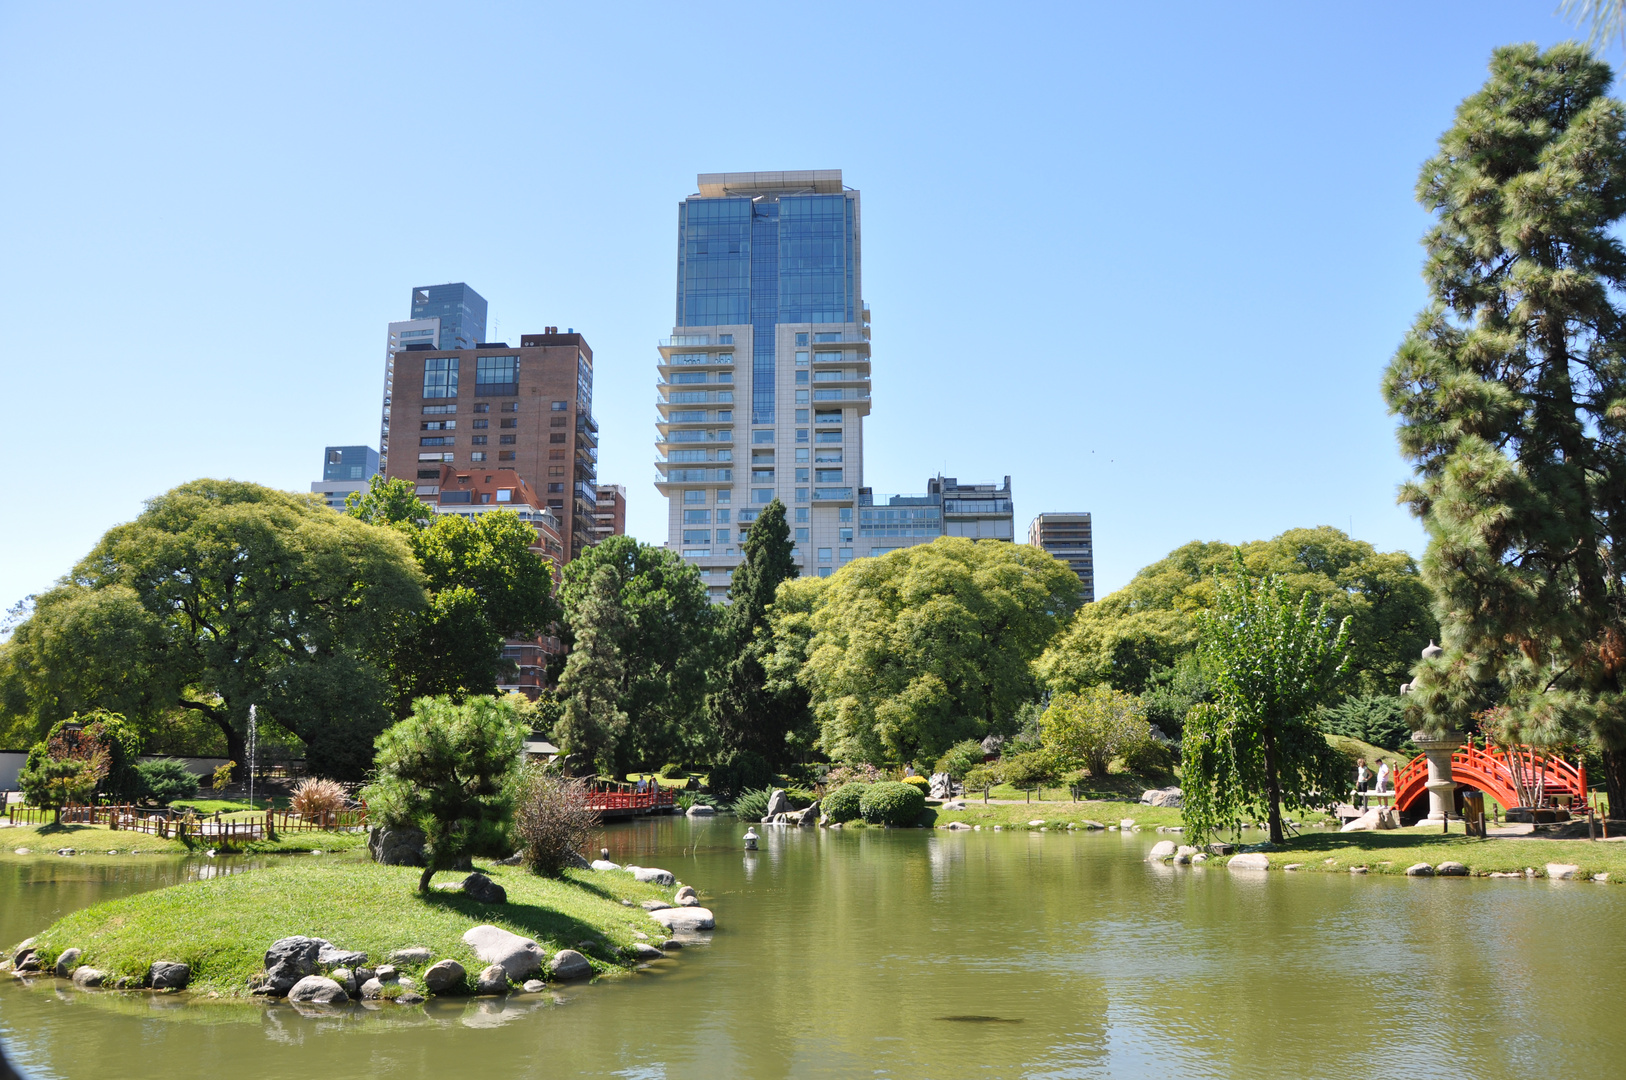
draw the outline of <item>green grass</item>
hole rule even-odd
[[[1442,834],[1435,825],[1413,829],[1348,833],[1309,831],[1266,853],[1274,870],[1298,862],[1304,871],[1348,872],[1351,867],[1366,866],[1369,873],[1403,874],[1407,867],[1422,861],[1435,865],[1446,860],[1461,862],[1476,876],[1496,872],[1521,872],[1530,867],[1542,876],[1547,862],[1579,865],[1581,877],[1608,872],[1612,881],[1626,880],[1626,843],[1530,838],[1471,838],[1460,832]]]
[[[366,847],[366,834],[353,832],[282,832],[274,839],[252,841],[229,847],[212,838],[189,838],[185,841],[128,830],[111,830],[101,825],[28,825],[0,829],[0,860],[14,861],[55,855],[57,849],[73,848],[82,855],[104,854],[110,851],[179,854],[198,853],[211,848],[236,853],[295,853],[316,850],[327,852],[348,851]],[[32,853],[24,856],[15,855],[16,848],[28,848]]]
[[[1152,807],[1133,802],[1111,800],[1024,802],[1009,804],[983,804],[979,797],[965,799],[966,809],[962,811],[946,811],[940,806],[934,806],[936,826],[956,821],[987,827],[997,825],[1009,828],[1027,828],[1029,821],[1043,819],[1048,827],[1065,829],[1069,822],[1082,827],[1082,822],[1092,820],[1105,825],[1117,825],[1123,818],[1131,818],[1144,829],[1183,824],[1179,809]]]
[[[82,963],[119,975],[142,975],[154,960],[179,960],[192,966],[194,991],[230,997],[247,996],[249,977],[263,970],[264,950],[276,939],[297,934],[323,938],[342,948],[365,950],[373,963],[382,963],[394,948],[428,946],[435,960],[457,959],[473,977],[485,966],[460,937],[471,926],[488,922],[538,941],[546,953],[592,941],[593,947],[583,950],[600,973],[627,969],[617,950],[633,944],[635,929],[657,939],[665,933],[641,908],[621,905],[620,900],[670,899],[668,888],[640,884],[621,872],[568,871],[562,880],[539,878],[517,867],[480,867],[507,889],[508,904],[484,905],[456,893],[418,894],[416,868],[381,866],[355,857],[296,860],[112,900],[72,913],[37,934],[38,947],[50,958],[73,946],[83,949]],[[417,975],[425,965],[407,965],[401,969]],[[456,873],[439,874],[438,881],[456,881]]]

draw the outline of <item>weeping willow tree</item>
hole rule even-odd
[[[1622,578],[1626,500],[1626,252],[1615,235],[1626,206],[1626,107],[1606,94],[1613,72],[1573,42],[1542,52],[1531,44],[1497,49],[1484,88],[1465,100],[1419,179],[1418,198],[1437,218],[1424,240],[1431,304],[1421,313],[1389,367],[1383,384],[1402,448],[1417,473],[1400,494],[1430,535],[1421,570],[1441,615],[1443,655],[1422,663],[1409,701],[1413,718],[1428,731],[1465,728],[1488,709],[1500,709],[1498,725],[1541,747],[1591,737],[1601,749],[1612,806],[1626,806],[1626,601]]]
[[[1322,806],[1347,785],[1345,758],[1331,748],[1313,719],[1314,710],[1331,697],[1350,666],[1348,619],[1333,623],[1324,602],[1313,604],[1309,592],[1294,601],[1280,578],[1250,579],[1239,558],[1231,577],[1217,582],[1215,607],[1199,616],[1199,654],[1213,679],[1215,701],[1195,707],[1186,720],[1182,745],[1183,819],[1199,842],[1216,832],[1237,829],[1243,821],[1267,817],[1271,842],[1284,842],[1281,810]]]

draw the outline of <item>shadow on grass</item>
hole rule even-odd
[[[580,888],[584,891],[589,892],[603,899],[619,903],[622,898],[616,893],[592,881],[574,877],[561,876],[552,880]],[[627,882],[636,881],[628,875]]]
[[[448,909],[476,922],[506,924],[539,941],[549,940],[562,943],[567,947],[584,940],[597,942],[601,934],[601,928],[555,909],[536,904],[513,902],[502,904],[485,904],[454,892],[424,894],[414,893],[418,900],[428,906]]]
[[[1467,838],[1460,834],[1401,833],[1386,831],[1316,834],[1307,832],[1289,840],[1280,850],[1324,852],[1330,854],[1342,851],[1392,851],[1422,849],[1439,846],[1447,846],[1460,849],[1465,840],[1474,843],[1494,843],[1492,839]]]

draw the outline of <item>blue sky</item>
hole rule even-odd
[[[973,481],[1013,476],[1019,534],[1044,509],[1093,512],[1100,596],[1185,541],[1262,539],[1294,526],[1332,524],[1386,549],[1422,550],[1422,531],[1393,501],[1405,473],[1377,387],[1381,371],[1423,300],[1418,240],[1428,221],[1411,196],[1418,169],[1498,44],[1576,36],[1548,1],[1476,2],[1416,4],[696,5],[86,5],[0,3],[0,90],[10,129],[0,188],[0,288],[6,312],[0,367],[12,411],[14,485],[0,534],[0,607],[51,585],[111,525],[135,517],[145,499],[196,476],[228,476],[307,491],[326,444],[376,443],[385,324],[405,317],[412,286],[464,279],[490,300],[495,340],[555,325],[581,330],[595,349],[602,480],[628,485],[631,533],[664,542],[664,502],[652,487],[656,349],[673,319],[676,208],[699,172],[838,167],[863,194],[865,297],[874,309],[874,409],[867,426],[866,482],[877,491],[919,491],[936,471]]]

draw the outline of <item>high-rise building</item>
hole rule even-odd
[[[379,472],[380,455],[369,446],[331,446],[324,448],[323,479],[311,485],[311,492],[322,495],[328,506],[343,511],[347,494],[366,490],[371,477]]]
[[[1010,475],[1005,476],[1002,484],[960,484],[956,478],[939,476],[928,481],[928,491],[939,494],[942,500],[945,535],[981,539],[996,539],[1014,542],[1014,518]]]
[[[857,491],[862,485],[863,420],[870,408],[870,318],[861,290],[861,225],[859,192],[843,187],[841,170],[701,174],[697,192],[679,204],[675,323],[671,337],[659,343],[657,489],[669,499],[669,546],[699,566],[714,599],[721,599],[750,522],[776,496],[787,508],[802,574],[830,574],[838,563],[824,555],[853,545]]]
[[[471,349],[484,338],[488,302],[463,282],[413,288],[411,300],[411,319],[390,323],[388,329],[380,440],[381,469],[387,470],[389,451],[395,356],[407,347],[434,349]]]
[[[1094,600],[1093,577],[1093,550],[1091,514],[1086,512],[1041,513],[1029,524],[1028,543],[1042,548],[1056,558],[1068,564],[1078,575],[1083,586],[1083,598],[1086,603]]]
[[[608,537],[624,535],[626,530],[626,488],[621,485],[598,484],[597,489],[597,504],[595,516],[595,543]]]
[[[581,334],[548,328],[548,333],[522,336],[518,349],[498,342],[460,350],[409,343],[394,358],[393,421],[396,450],[385,462],[385,476],[413,481],[420,496],[433,504],[441,497],[445,465],[457,466],[457,473],[512,471],[535,488],[556,516],[566,562],[593,543],[597,500],[596,470],[598,429],[592,415],[592,352]]]
[[[879,556],[900,548],[929,543],[943,535],[980,539],[1013,540],[1014,534],[1010,476],[1006,476],[1002,484],[960,484],[957,478],[938,476],[927,479],[925,495],[876,495],[867,488],[860,490],[859,525],[856,556]],[[850,553],[837,549],[838,564],[852,557]]]

